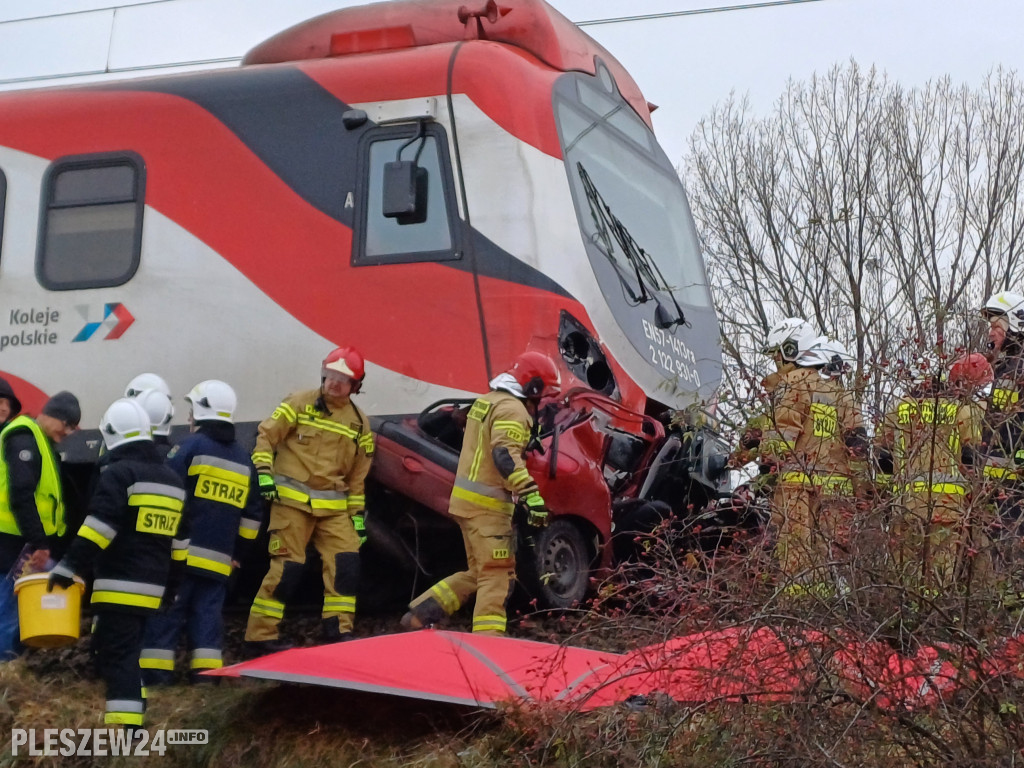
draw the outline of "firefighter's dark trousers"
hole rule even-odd
[[[144,719],[145,698],[139,665],[139,659],[147,616],[143,614],[109,610],[96,610],[93,629],[92,648],[98,674],[106,683],[106,704],[104,722],[108,724],[122,724],[127,726],[142,727]]]
[[[245,637],[246,641],[263,641],[277,639],[279,624],[284,614],[285,607],[301,577],[307,545],[312,541],[323,562],[324,598],[322,616],[325,620],[336,619],[340,633],[350,632],[353,628],[359,577],[359,537],[353,526],[352,513],[344,512],[316,516],[308,508],[304,510],[274,502],[271,511],[269,530],[270,566],[251,608]]]
[[[227,581],[206,577],[189,571],[183,576],[173,601],[169,607],[154,614],[148,619],[140,661],[144,683],[152,685],[173,683],[175,653],[182,630],[186,629],[187,640],[190,658],[190,675],[197,675],[206,670],[220,668],[223,664],[222,650],[223,638],[223,607],[227,590]]]
[[[481,510],[472,517],[454,517],[461,529],[466,550],[468,568],[443,579],[415,599],[409,606],[413,613],[428,600],[433,600],[449,615],[454,614],[475,592],[476,596],[473,618],[473,632],[504,635],[507,623],[506,604],[514,585],[515,571],[515,535],[510,514],[497,511]]]

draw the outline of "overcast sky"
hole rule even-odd
[[[997,64],[1024,73],[1024,0],[748,0],[742,5],[774,4],[745,9],[738,0],[548,0],[616,56],[632,74],[649,100],[660,107],[654,116],[656,132],[671,159],[678,164],[686,150],[687,139],[701,117],[732,91],[749,94],[757,111],[767,111],[789,78],[803,79],[853,57],[864,67],[874,64],[908,87],[946,74],[975,86]],[[255,44],[287,26],[320,13],[358,3],[345,0],[15,0],[0,0],[0,88],[49,85],[57,75],[78,74],[77,80],[97,78],[96,72],[122,78],[136,68],[198,62],[213,66],[229,65]],[[595,20],[676,13],[653,19],[595,24]]]

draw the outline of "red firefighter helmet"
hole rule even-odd
[[[992,382],[994,378],[993,370],[990,364],[982,353],[972,353],[957,359],[952,365],[949,372],[948,380],[952,385],[980,388]]]
[[[557,396],[560,391],[560,375],[557,368],[550,358],[540,352],[532,351],[527,351],[518,356],[508,371],[522,387],[525,397],[533,399]]]
[[[322,364],[322,377],[326,378],[331,373],[341,374],[353,380],[353,393],[358,392],[365,375],[364,361],[362,356],[354,347],[337,347],[325,357]]]

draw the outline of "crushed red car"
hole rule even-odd
[[[708,426],[681,419],[658,419],[634,412],[613,399],[589,389],[579,389],[541,405],[540,446],[528,452],[527,465],[551,511],[550,525],[540,530],[519,524],[518,576],[521,586],[544,608],[567,608],[585,598],[592,577],[628,556],[636,533],[650,533],[666,516],[684,516],[713,507],[729,494],[728,444]],[[368,548],[364,562],[370,583],[384,589],[386,580],[404,582],[401,590],[405,599],[466,564],[459,529],[447,514],[470,398],[438,401],[418,414],[373,419],[378,444],[368,487]]]

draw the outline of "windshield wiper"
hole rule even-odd
[[[684,313],[656,262],[638,243],[622,222],[616,217],[596,187],[582,163],[577,162],[577,168],[596,229],[595,235],[599,238],[604,246],[602,250],[612,263],[631,300],[638,303],[645,303],[653,297],[658,303],[655,319],[659,326],[666,329],[685,323]],[[640,291],[640,297],[636,294],[620,272],[612,239],[618,246],[629,265],[633,268]],[[660,301],[647,290],[648,285],[654,290],[668,293],[676,311],[676,317],[668,317]]]
[[[628,293],[630,300],[636,303],[645,303],[653,298],[648,293],[641,275],[639,264],[633,259],[627,248],[623,246],[622,232],[626,230],[612,213],[580,162],[577,166],[595,227],[595,235],[603,246],[601,250],[612,264],[623,286]],[[632,287],[622,274],[620,266],[615,256],[615,249],[609,229],[614,235],[614,240],[622,249],[625,257],[635,271],[640,293],[638,297]],[[628,236],[628,230],[624,233]]]

